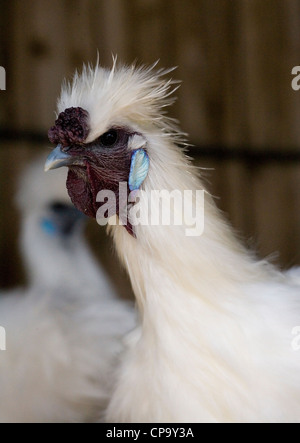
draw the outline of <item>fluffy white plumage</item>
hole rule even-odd
[[[292,282],[298,285],[300,285],[300,267],[294,267],[285,272],[285,274],[290,280]]]
[[[127,303],[118,300],[107,276],[96,263],[84,239],[83,232],[83,221],[76,220],[65,226],[66,232],[59,230],[71,214],[65,213],[62,204],[70,204],[65,188],[66,171],[61,170],[58,174],[44,174],[42,157],[29,166],[21,180],[17,200],[22,216],[21,246],[29,278],[29,289],[19,290],[0,295],[0,325],[5,327],[7,340],[6,351],[0,351],[0,422],[83,422],[100,420],[109,397],[113,379],[113,373],[123,346],[122,338],[135,324],[133,311]],[[59,204],[54,212],[49,205],[53,203]]]
[[[107,411],[106,420],[117,422],[285,422],[300,421],[300,352],[292,351],[292,327],[300,324],[300,287],[295,280],[280,272],[267,262],[259,260],[243,247],[216,207],[210,194],[205,191],[205,226],[203,234],[198,237],[185,236],[186,226],[135,226],[136,239],[121,226],[110,227],[119,254],[129,273],[141,316],[141,327],[132,335],[119,373],[118,382]],[[182,151],[175,144],[181,136],[174,122],[164,114],[165,106],[170,105],[171,81],[163,79],[164,71],[156,72],[149,68],[117,67],[115,63],[111,71],[97,67],[84,69],[82,75],[76,74],[72,85],[64,85],[58,104],[58,111],[79,106],[89,112],[91,129],[87,141],[92,141],[111,127],[127,127],[141,134],[146,139],[150,165],[148,176],[141,187],[149,195],[152,190],[193,190],[204,189],[203,183]],[[141,200],[141,211],[145,210],[146,201]]]

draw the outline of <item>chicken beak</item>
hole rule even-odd
[[[72,162],[73,159],[71,155],[67,153],[62,151],[61,147],[60,143],[49,155],[46,160],[45,164],[44,169],[46,172],[52,169],[55,169],[64,166],[68,166],[73,163]]]

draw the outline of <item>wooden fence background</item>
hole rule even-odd
[[[160,66],[178,66],[175,76],[184,82],[178,92],[178,101],[169,113],[180,119],[183,130],[189,133],[191,142],[196,145],[195,162],[201,166],[210,169],[206,173],[212,193],[218,197],[217,203],[227,214],[232,223],[252,245],[256,246],[261,256],[278,252],[277,261],[283,268],[300,262],[300,93],[291,88],[291,71],[293,66],[300,65],[300,0],[33,0],[0,0],[0,65],[7,69],[7,91],[0,91],[0,203],[1,207],[0,228],[0,286],[5,287],[24,281],[17,250],[18,217],[12,203],[15,181],[18,172],[42,147],[21,132],[45,133],[53,121],[56,100],[62,79],[71,75],[75,67],[80,69],[82,62],[95,61],[98,49],[101,63],[111,65],[111,54],[118,54],[119,59],[129,63],[136,59],[149,64],[160,58]],[[99,234],[99,227],[91,221],[87,236],[102,247],[97,249],[100,260],[110,269],[117,259],[110,252],[110,241]],[[126,282],[126,278],[114,264],[114,273],[123,286]]]

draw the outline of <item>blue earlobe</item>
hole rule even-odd
[[[129,187],[130,191],[139,189],[146,177],[148,172],[149,166],[149,158],[145,150],[140,148],[133,152],[131,160],[130,172],[129,177]]]
[[[42,230],[47,234],[51,236],[55,235],[57,233],[57,229],[54,223],[50,222],[52,221],[46,218],[43,218],[40,223]]]

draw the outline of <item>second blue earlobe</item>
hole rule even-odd
[[[130,191],[139,189],[146,177],[148,173],[149,167],[149,163],[150,163],[148,155],[144,149],[140,148],[136,150],[132,153],[131,163],[129,177],[129,187]]]

